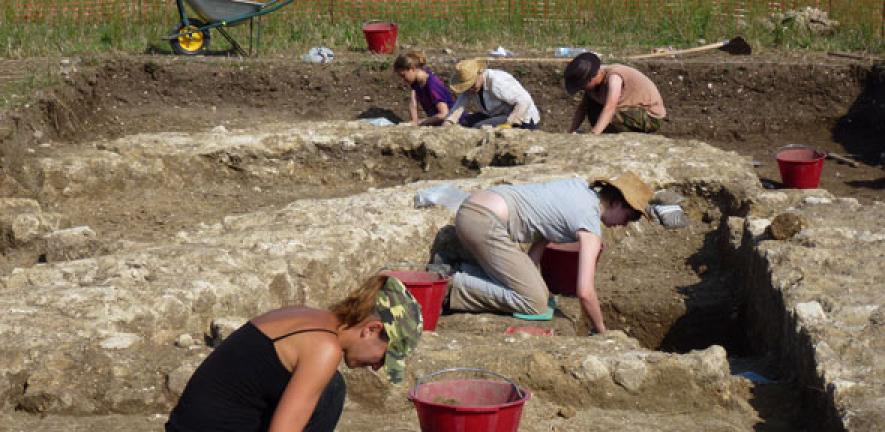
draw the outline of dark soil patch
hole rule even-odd
[[[5,113],[0,120],[0,132],[4,137],[0,152],[4,172],[16,177],[29,148],[48,140],[75,142],[98,137],[114,137],[141,132],[201,130],[218,125],[241,127],[274,121],[353,119],[378,115],[393,118],[408,118],[408,92],[383,58],[364,56],[326,65],[312,65],[283,60],[184,59],[157,56],[98,59],[99,65],[83,66],[60,87],[41,96],[28,108]],[[683,61],[671,60],[649,61],[636,64],[658,84],[668,109],[669,119],[662,133],[678,138],[697,138],[758,160],[758,174],[775,188],[780,178],[772,154],[784,144],[804,144],[857,157],[863,162],[856,169],[828,161],[820,185],[842,196],[855,196],[865,202],[883,197],[883,160],[882,119],[883,68],[842,62],[792,60],[781,63],[719,56],[705,60]],[[577,100],[566,96],[561,88],[562,64],[508,63],[500,66],[516,75],[533,95],[542,113],[542,130],[565,131]],[[432,66],[446,77],[454,58],[433,58]],[[27,193],[4,185],[3,194]]]

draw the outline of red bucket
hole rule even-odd
[[[542,275],[551,293],[569,296],[576,296],[579,260],[579,243],[576,242],[572,243],[549,243],[542,254],[541,263]],[[597,262],[602,253],[603,247],[597,257]]]
[[[380,54],[388,54],[393,52],[396,45],[398,28],[395,23],[374,21],[371,21],[364,24],[362,28],[367,44],[369,51]]]
[[[776,154],[776,158],[784,187],[788,188],[809,189],[818,188],[823,165],[826,154],[811,148],[803,146],[790,146],[780,149]]]
[[[521,388],[508,379],[494,373],[480,369],[455,368],[439,371],[420,378],[409,394],[409,398],[416,406],[421,432],[516,432],[519,427],[524,403],[531,398],[531,393]],[[421,383],[424,379],[443,373],[462,371],[479,372],[496,376],[504,381],[480,379],[452,379],[426,383]]]
[[[448,283],[448,278],[444,277],[437,273],[421,271],[406,271],[384,271],[383,274],[397,278],[402,282],[420,305],[424,330],[431,331],[435,330],[439,318],[441,313],[443,301]]]

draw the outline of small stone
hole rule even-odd
[[[576,414],[576,409],[570,406],[562,406],[558,408],[557,413],[558,416],[564,418],[568,419],[574,417]]]
[[[808,196],[803,199],[803,203],[810,205],[821,205],[833,203],[832,199],[826,197]]]
[[[356,148],[356,144],[353,139],[349,138],[344,138],[339,141],[339,145],[340,145],[342,150],[346,151],[350,151],[355,149]]]
[[[103,340],[100,344],[101,348],[112,350],[125,349],[130,347],[141,340],[141,336],[131,333],[117,333]]]
[[[724,348],[718,345],[713,345],[706,349],[694,352],[696,362],[692,368],[699,378],[710,380],[718,380],[729,374],[729,366],[726,352]]]
[[[781,213],[774,218],[769,226],[769,229],[772,237],[776,240],[786,240],[791,238],[801,231],[806,224],[801,216],[794,213]]]
[[[750,233],[754,238],[758,239],[763,236],[767,228],[771,223],[770,219],[758,218],[747,218],[747,228]]]
[[[182,348],[187,348],[194,345],[194,341],[193,337],[189,334],[182,334],[175,340],[175,345]]]
[[[616,363],[613,377],[615,382],[631,392],[635,392],[639,390],[645,380],[648,373],[646,364],[640,360],[623,360]]]
[[[363,97],[363,100],[367,102],[371,102],[372,101],[372,97],[367,95]]]
[[[812,324],[826,319],[826,315],[821,304],[816,301],[811,301],[797,304],[794,309],[799,321],[805,324]]]
[[[539,145],[534,145],[525,151],[526,156],[527,155],[541,155],[546,154],[546,149],[543,147]]]
[[[213,128],[212,128],[211,132],[213,133],[220,134],[224,134],[228,133],[228,129],[224,126],[222,125],[220,125]]]
[[[594,355],[588,355],[582,362],[578,374],[580,378],[592,382],[596,381],[604,377],[608,377],[610,373],[608,368],[604,362],[598,357]]]
[[[80,226],[54,231],[44,236],[46,244],[46,257],[48,261],[53,262],[81,259],[94,255],[100,247],[100,243],[95,232],[89,226]]]

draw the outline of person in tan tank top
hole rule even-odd
[[[640,71],[628,66],[617,64],[602,66],[599,57],[592,53],[583,53],[570,62],[564,72],[566,91],[571,95],[582,89],[585,93],[581,103],[575,111],[569,132],[576,132],[586,117],[592,124],[591,132],[595,134],[606,132],[637,132],[652,133],[657,132],[666,116],[666,111],[660,94],[654,83]]]

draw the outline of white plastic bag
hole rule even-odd
[[[312,47],[308,52],[302,56],[302,60],[311,63],[316,63],[323,64],[328,63],[334,60],[334,55],[333,51],[329,48],[325,47]]]
[[[441,205],[453,212],[457,211],[463,201],[470,195],[451,183],[446,183],[441,185],[420,190],[416,194],[414,200],[416,208],[420,208],[435,205]]]

